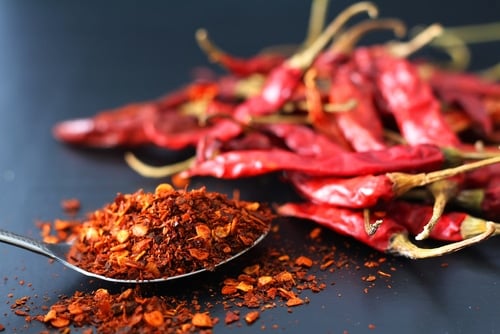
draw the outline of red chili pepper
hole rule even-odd
[[[113,109],[102,111],[90,118],[86,118],[62,121],[56,124],[53,129],[53,134],[55,138],[67,143],[100,148],[107,148],[119,146],[136,146],[146,144],[150,142],[148,135],[144,131],[144,125],[149,123],[156,117],[159,112],[168,112],[175,109],[190,99],[189,90],[192,85],[188,85],[187,87],[171,92],[155,101],[140,103],[133,103]]]
[[[277,211],[279,215],[308,219],[337,232],[344,235],[352,237],[370,247],[382,252],[391,253],[408,257],[413,259],[439,256],[456,251],[465,247],[479,242],[491,236],[495,232],[495,228],[492,223],[487,223],[486,230],[482,233],[470,238],[443,246],[431,249],[427,249],[419,248],[410,242],[407,229],[401,224],[389,217],[384,217],[382,222],[374,235],[368,235],[365,230],[364,226],[365,222],[365,214],[361,211],[341,208],[327,204],[305,203],[287,203],[278,207]]]
[[[308,119],[316,131],[325,135],[329,138],[339,143],[345,150],[352,151],[352,148],[350,144],[343,135],[334,117],[324,110],[324,103],[322,95],[316,84],[315,79],[316,74],[314,69],[307,71],[304,77],[305,87],[305,96],[307,101],[308,111]]]
[[[196,116],[184,115],[176,111],[166,113],[157,113],[153,120],[144,124],[144,131],[151,142],[160,147],[172,149],[182,149],[188,147],[195,147],[199,141],[205,137],[210,136],[224,141],[234,138],[243,131],[239,124],[228,118],[213,118],[207,121],[206,124],[200,124],[200,120]]]
[[[376,30],[387,29],[393,30],[398,37],[402,37],[406,32],[406,27],[402,21],[395,19],[369,19],[361,22],[348,29],[339,36],[334,42],[331,47],[319,54],[314,61],[312,66],[318,74],[319,77],[330,78],[335,75],[339,67],[346,63],[350,60],[350,56],[359,40],[369,32]]]
[[[490,136],[493,130],[493,123],[482,97],[469,92],[451,91],[438,91],[439,98],[445,103],[452,104],[450,105],[456,104],[469,116],[472,124],[477,132],[482,136],[486,137]]]
[[[330,156],[313,158],[299,155],[293,152],[278,149],[268,150],[251,150],[226,152],[218,155],[211,159],[195,165],[180,174],[180,177],[188,178],[192,176],[210,176],[227,179],[260,175],[267,173],[279,171],[298,171],[312,175],[324,175],[344,177],[384,173],[396,171],[427,171],[439,169],[446,161],[445,155],[436,145],[424,145],[410,146],[406,145],[394,146],[383,150],[362,152],[345,152]]]
[[[286,173],[287,178],[299,193],[309,200],[315,202],[351,208],[368,208],[376,206],[378,204],[386,203],[404,194],[414,188],[431,184],[441,181],[451,182],[457,178],[460,180],[463,173],[486,165],[500,162],[500,157],[496,157],[475,162],[448,169],[439,170],[427,173],[413,174],[408,174],[399,172],[376,175],[361,175],[350,178],[343,178],[327,176],[313,176],[302,173]]]
[[[500,97],[500,84],[496,82],[486,80],[475,74],[460,72],[453,72],[437,68],[438,67],[422,64],[420,73],[425,80],[429,81],[433,88],[439,91],[442,90],[448,91],[452,90],[454,91],[475,94],[482,96],[495,96]]]
[[[137,146],[149,143],[149,138],[145,133],[143,128],[144,124],[150,122],[156,113],[157,107],[152,103],[137,103],[126,105],[116,109],[103,111],[91,118],[76,119],[63,121],[56,124],[53,129],[53,134],[56,139],[71,144],[100,148],[108,148],[120,146]]]
[[[494,234],[500,234],[500,225],[491,223],[483,219],[472,216],[464,212],[454,211],[443,213],[430,233],[431,239],[446,241],[461,241],[485,232],[488,228],[488,225],[492,225],[496,228]],[[411,234],[416,235],[420,233],[429,220],[433,213],[433,208],[430,206],[416,203],[412,203],[401,201],[394,201],[389,207],[385,215],[389,216],[400,224],[406,227]]]
[[[252,117],[277,112],[283,105],[292,96],[295,89],[299,84],[304,72],[313,64],[314,60],[330,40],[353,14],[367,11],[371,15],[376,15],[378,12],[376,7],[372,4],[368,2],[360,2],[349,7],[341,13],[331,22],[320,36],[310,45],[285,61],[270,72],[260,94],[250,98],[240,104],[235,111],[235,118],[244,123],[249,123]]]
[[[361,72],[373,79],[379,96],[378,103],[393,115],[404,139],[410,144],[433,143],[447,147],[456,147],[460,145],[459,139],[445,121],[441,111],[439,102],[433,94],[430,84],[420,77],[416,66],[407,60],[390,55],[387,51],[379,47],[372,48],[357,48],[353,55]]]
[[[199,46],[209,57],[212,62],[218,63],[235,75],[241,77],[246,77],[255,74],[267,74],[284,62],[286,58],[284,55],[276,53],[270,53],[260,54],[247,59],[239,58],[232,56],[221,50],[209,39],[207,31],[203,29],[199,29],[196,33],[196,38]]]
[[[496,179],[500,177],[500,164],[492,164],[469,172],[466,174],[465,187],[468,188],[478,188],[487,186],[491,180]]]
[[[315,131],[306,125],[283,123],[276,123],[272,124],[266,124],[259,127],[262,131],[269,132],[284,141],[284,143],[288,149],[302,156],[317,157],[325,157],[343,153],[345,150],[342,146],[322,134]]]
[[[337,104],[346,104],[350,101],[354,101],[353,107],[346,111],[342,111],[332,112],[330,117],[334,118],[343,135],[351,145],[355,151],[364,151],[384,149],[387,145],[384,142],[384,132],[381,120],[373,103],[373,97],[369,89],[364,88],[365,81],[360,85],[355,85],[351,78],[355,76],[362,77],[362,75],[358,73],[349,65],[340,66],[332,79],[330,90],[330,103],[334,105]]]

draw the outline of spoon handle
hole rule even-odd
[[[51,258],[55,258],[55,256],[51,250],[47,248],[45,244],[34,239],[17,234],[6,230],[0,229],[0,242],[6,243],[14,246],[34,252]]]

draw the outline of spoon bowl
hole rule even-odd
[[[194,271],[178,275],[147,280],[121,279],[113,278],[87,271],[67,261],[67,255],[70,249],[71,245],[70,243],[59,243],[51,244],[40,241],[8,231],[0,229],[0,242],[6,243],[32,252],[37,253],[57,261],[69,268],[89,277],[116,283],[128,284],[145,283],[157,283],[181,278],[204,272],[209,270],[204,268]],[[267,229],[263,234],[258,237],[250,246],[226,259],[218,263],[215,267],[218,267],[235,259],[248,251],[262,241],[267,235],[269,231]]]

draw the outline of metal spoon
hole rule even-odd
[[[5,230],[0,229],[0,242],[6,243],[11,245],[37,253],[58,261],[67,267],[87,276],[92,277],[111,282],[128,284],[133,283],[149,283],[162,282],[181,278],[207,271],[207,269],[202,269],[174,276],[167,277],[148,280],[120,279],[108,277],[90,272],[76,266],[70,263],[66,260],[68,252],[72,244],[64,243],[51,244],[43,242]],[[247,248],[225,260],[222,261],[215,266],[217,267],[226,263],[240,256],[245,253],[263,240],[269,232],[266,231],[254,241],[254,243]]]

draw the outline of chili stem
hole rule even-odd
[[[465,240],[469,238],[485,232],[488,227],[488,224],[492,224],[495,228],[493,235],[500,235],[500,224],[489,221],[484,220],[473,216],[468,215],[461,224],[460,229],[460,233]]]
[[[332,44],[331,48],[334,52],[345,53],[351,52],[362,37],[368,32],[378,29],[391,29],[397,37],[403,37],[406,33],[406,26],[400,19],[380,19],[378,20],[366,20],[354,26],[345,32]]]
[[[367,12],[370,17],[376,17],[378,14],[378,9],[372,2],[359,2],[350,6],[340,13],[326,28],[323,32],[309,47],[294,55],[286,61],[291,68],[298,68],[305,69],[310,66],[316,57],[331,39],[343,26],[348,20],[356,14],[363,12]]]
[[[445,30],[444,32],[430,43],[431,46],[442,50],[449,56],[451,60],[447,66],[456,70],[465,70],[469,66],[471,58],[471,52],[465,41],[464,41],[458,36],[452,33]]]
[[[439,24],[432,24],[417,35],[414,38],[407,42],[391,43],[388,46],[391,53],[395,56],[403,58],[408,56],[412,54],[421,48],[426,45],[443,32],[443,27]]]
[[[390,178],[394,185],[394,193],[398,196],[403,194],[412,188],[419,186],[423,186],[450,177],[485,166],[497,163],[500,163],[500,156],[495,157],[474,162],[455,167],[432,172],[426,173],[412,174],[393,172],[386,175]]]
[[[500,28],[500,22],[494,22],[490,23],[481,24],[473,25],[468,25],[453,27],[449,27],[445,29],[448,32],[460,37],[460,39],[470,44],[475,43],[480,43],[498,41],[500,38],[499,34]]]
[[[305,40],[303,43],[303,47],[305,48],[312,44],[314,40],[318,38],[324,28],[327,10],[329,5],[330,0],[313,0],[312,2],[307,35]]]
[[[370,210],[368,209],[364,209],[363,211],[364,225],[365,230],[367,234],[371,236],[371,235],[375,234],[379,227],[383,222],[383,219],[378,219],[373,223],[370,222]]]
[[[421,259],[435,257],[455,252],[464,248],[478,243],[488,238],[497,232],[498,227],[491,222],[486,222],[484,232],[472,237],[435,248],[422,248],[412,243],[409,239],[407,234],[398,234],[391,240],[390,251],[400,255],[402,255],[412,259]]]
[[[422,240],[428,238],[432,230],[437,223],[443,212],[448,202],[452,197],[456,195],[458,191],[458,187],[456,182],[452,180],[448,180],[444,179],[446,180],[441,180],[431,183],[428,187],[434,198],[434,203],[431,217],[424,227],[420,233],[416,235],[415,240]]]
[[[148,165],[136,157],[136,155],[131,152],[126,152],[124,158],[129,167],[140,175],[144,177],[155,178],[161,178],[170,176],[185,170],[189,168],[195,161],[195,157],[191,157],[183,161],[176,163],[164,166],[159,167]]]

